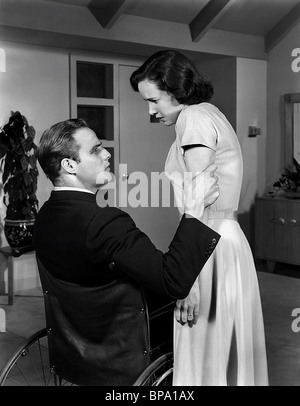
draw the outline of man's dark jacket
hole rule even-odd
[[[150,362],[149,353],[149,336],[143,288],[147,288],[157,293],[174,299],[185,298],[203,266],[213,251],[220,236],[212,230],[196,219],[183,217],[168,250],[165,254],[156,248],[148,237],[137,228],[131,217],[120,209],[110,207],[100,208],[97,204],[95,195],[78,191],[53,191],[49,199],[43,206],[37,216],[34,229],[34,245],[37,256],[48,272],[56,281],[53,286],[57,291],[54,306],[60,309],[60,321],[63,328],[55,339],[60,354],[52,359],[53,367],[58,374],[67,362],[73,362],[70,380],[80,374],[78,383],[88,385],[131,385]]]

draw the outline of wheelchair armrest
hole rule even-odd
[[[152,320],[153,320],[158,317],[163,316],[163,315],[168,313],[173,312],[175,304],[175,301],[173,301],[149,313],[149,319]]]

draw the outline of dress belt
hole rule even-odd
[[[209,211],[209,219],[225,219],[236,220],[237,222],[237,211],[229,210],[225,210],[221,211]]]

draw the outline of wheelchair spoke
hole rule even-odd
[[[154,386],[171,386],[172,384],[172,376],[169,376],[173,374],[173,368],[170,368],[164,373],[156,379],[156,381],[151,385]],[[169,384],[166,383],[169,382]],[[168,381],[167,379],[168,377]]]
[[[133,386],[172,386],[173,370],[173,356],[172,351],[168,353],[163,355],[157,359],[151,364],[146,369],[135,382]]]

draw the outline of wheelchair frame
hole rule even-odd
[[[0,372],[0,386],[73,386],[72,382],[65,381],[55,374],[55,371],[50,368],[49,359],[47,333],[47,328],[43,328],[32,335],[22,344],[15,350]],[[163,342],[156,343],[156,347],[151,350],[154,359],[146,369],[142,372],[133,385],[134,386],[172,386],[173,364],[173,353],[169,351],[171,343]],[[150,322],[159,319],[160,316],[165,314],[173,309],[172,303],[157,309],[150,314],[149,318]]]
[[[63,380],[53,372],[49,366],[47,342],[47,329],[43,328],[32,335],[21,345],[15,351],[7,361],[0,373],[0,386],[73,386],[73,384]],[[168,352],[155,360],[144,370],[132,386],[172,386],[173,364],[173,352]],[[30,374],[27,373],[29,368]]]
[[[74,384],[61,378],[50,365],[49,358],[50,345],[49,336],[51,329],[48,325],[46,299],[47,293],[47,286],[43,286],[43,279],[41,279],[43,289],[46,314],[46,327],[34,333],[19,346],[13,353],[0,372],[0,386],[71,386]],[[174,301],[171,302],[149,291],[144,292],[148,329],[149,341],[150,363],[135,381],[133,386],[172,386],[173,361],[172,349],[173,329],[173,315]],[[40,276],[42,277],[42,266],[37,257]]]

